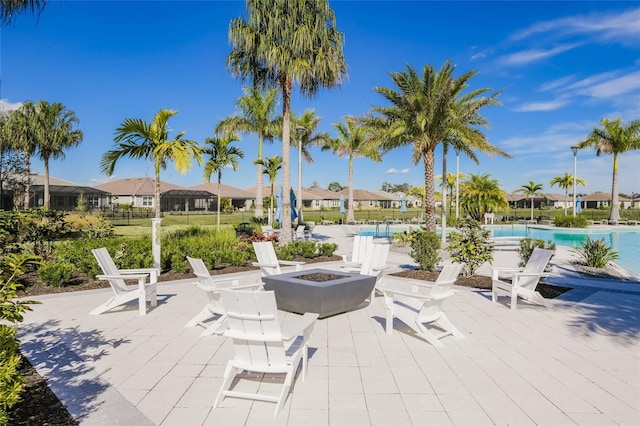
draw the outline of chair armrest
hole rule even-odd
[[[150,274],[130,274],[126,275],[97,275],[96,277],[101,280],[122,279],[124,280],[145,279],[150,276],[148,275]]]
[[[141,268],[137,269],[119,269],[118,271],[119,273],[128,275],[131,274],[140,274],[144,273],[149,275],[151,279],[152,282],[156,282],[158,277],[160,274],[160,269],[158,268]]]
[[[252,266],[261,267],[267,267],[274,268],[278,267],[278,264],[268,264],[256,262],[252,262]]]
[[[499,267],[493,268],[492,266],[491,270],[493,271],[502,272],[519,272],[523,271],[524,268],[520,268],[504,267]]]
[[[550,273],[544,272],[540,273],[530,272],[516,272],[518,273],[514,273],[514,275],[525,277],[536,277],[534,276],[545,277],[550,276]]]
[[[282,332],[282,337],[284,341],[293,340],[303,332],[310,327],[314,325],[314,323],[319,316],[319,314],[315,313],[305,313],[296,323],[292,325]]]
[[[291,266],[304,265],[306,264],[306,262],[294,261],[290,261],[280,260],[277,262],[281,265]]]

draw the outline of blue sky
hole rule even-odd
[[[340,88],[324,90],[311,99],[294,96],[291,107],[299,113],[312,107],[322,119],[321,128],[335,135],[332,125],[346,115],[362,115],[385,100],[372,89],[376,86],[394,87],[388,73],[405,69],[405,63],[419,70],[427,63],[439,69],[448,58],[456,65],[456,75],[472,70],[479,72],[471,81],[472,88],[506,89],[499,98],[503,104],[483,110],[492,127],[484,130],[491,143],[509,152],[515,159],[493,158],[480,154],[480,166],[461,156],[460,171],[466,173],[491,173],[509,193],[530,180],[543,184],[547,192],[562,193],[562,189],[549,187],[550,178],[574,171],[570,146],[585,138],[602,118],[640,119],[640,8],[636,2],[531,2],[331,1],[340,31],[344,33],[344,50],[349,75]],[[201,142],[212,134],[217,121],[234,113],[235,99],[242,94],[242,85],[224,67],[231,48],[227,38],[230,19],[246,15],[244,1],[169,1],[64,1],[50,1],[39,19],[22,15],[12,27],[1,29],[0,79],[0,108],[11,109],[24,100],[60,102],[77,114],[85,138],[81,145],[67,152],[66,160],[50,162],[50,175],[84,184],[94,184],[125,177],[153,176],[153,164],[140,160],[121,159],[110,179],[99,172],[101,154],[112,148],[114,131],[126,117],[149,121],[160,107],[180,111],[169,123],[174,131],[187,131],[187,138]],[[379,165],[363,158],[354,162],[354,187],[378,191],[383,183],[423,185],[424,165],[413,165],[409,148],[390,151]],[[348,161],[313,148],[314,164],[303,163],[303,186],[310,186],[315,180],[324,188],[331,182],[348,183]],[[578,176],[588,181],[584,192],[611,191],[612,157],[589,150],[578,152]],[[239,145],[246,155],[238,171],[223,171],[223,183],[245,188],[255,185],[256,136],[244,134]],[[620,192],[640,192],[640,150],[619,156]],[[201,166],[182,176],[171,167],[161,173],[161,179],[185,186],[203,183]],[[292,186],[297,187],[297,149],[292,149]],[[279,140],[265,147],[265,155],[282,154]],[[448,172],[455,172],[455,153],[448,156]],[[441,150],[437,150],[436,173],[441,173]],[[33,169],[42,173],[42,163],[35,161]]]

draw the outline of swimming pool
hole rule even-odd
[[[573,247],[580,247],[580,243],[588,237],[593,240],[604,238],[605,242],[614,248],[619,254],[619,259],[615,262],[637,276],[640,276],[640,230],[636,228],[627,229],[621,228],[585,229],[551,228],[545,228],[533,226],[515,225],[494,225],[486,227],[492,231],[492,237],[500,237],[517,236],[551,241],[558,245]]]

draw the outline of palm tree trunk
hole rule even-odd
[[[155,218],[161,218],[160,195],[160,172],[159,159],[156,159],[155,172],[154,198],[154,204]]]
[[[281,242],[286,244],[292,241],[291,224],[291,210],[290,187],[290,105],[292,86],[291,80],[287,77],[285,77],[282,84],[283,106],[282,156],[283,160],[283,198],[282,219]]]
[[[355,220],[354,216],[353,201],[353,155],[349,155],[349,163],[348,186],[349,184],[348,191],[348,202],[347,223]]]
[[[613,166],[612,189],[612,199],[611,204],[610,215],[609,220],[620,220],[619,196],[618,195],[618,156],[617,152],[613,152]]]
[[[443,167],[442,174],[443,178],[442,180],[443,184],[442,189],[442,200],[441,223],[441,244],[443,248],[446,244],[446,212],[447,196],[446,198],[447,190],[446,167],[446,146],[443,150]]]
[[[423,159],[425,166],[425,223],[427,231],[436,232],[435,202],[434,185],[434,154],[433,150],[429,150],[424,153]]]
[[[218,184],[217,193],[218,197],[217,202],[217,229],[219,232],[220,228],[220,216],[221,196],[221,174],[222,173],[218,172]]]
[[[567,211],[568,193],[568,189],[565,188],[565,195],[564,210],[564,214],[565,216],[567,215]],[[572,207],[575,208],[575,206]]]
[[[263,208],[263,167],[261,164],[257,164],[256,187],[256,196],[255,217],[261,217],[264,215]],[[258,149],[258,160],[262,160],[262,151],[263,139],[262,134],[259,134]]]
[[[530,196],[531,202],[531,218],[530,216],[531,221],[533,221],[534,209],[534,204],[533,195]]]
[[[50,196],[49,173],[49,163],[48,158],[43,159],[44,179],[44,194],[43,207],[49,209],[50,207]]]
[[[30,201],[31,179],[31,171],[30,167],[31,163],[30,159],[32,154],[27,150],[25,152],[25,164],[26,176],[25,191],[24,208],[25,210],[29,209],[30,205]]]

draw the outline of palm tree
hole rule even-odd
[[[22,104],[20,108],[10,113],[5,126],[5,136],[13,148],[24,152],[25,174],[25,178],[24,187],[25,191],[24,208],[28,210],[30,203],[31,169],[31,157],[36,152],[37,146],[37,138],[35,122],[36,122],[37,110],[35,105],[32,101],[27,101]]]
[[[229,33],[233,48],[227,59],[227,65],[235,75],[243,80],[250,77],[257,87],[274,86],[280,89],[283,103],[282,118],[283,198],[283,229],[291,228],[290,179],[290,110],[291,97],[294,81],[299,84],[302,95],[311,97],[317,93],[321,87],[332,87],[340,84],[342,76],[346,74],[346,65],[342,50],[342,35],[336,28],[335,14],[326,0],[276,0],[267,2],[259,0],[247,0],[248,19],[236,18],[231,21]],[[292,237],[289,232],[283,232],[282,242],[289,243]]]
[[[620,220],[620,210],[618,198],[618,155],[628,151],[640,149],[640,120],[632,120],[626,125],[621,125],[621,118],[611,120],[603,118],[600,122],[603,128],[595,128],[588,137],[577,145],[580,149],[592,146],[596,148],[596,155],[607,154],[613,154],[612,200],[609,220]]]
[[[473,219],[479,221],[483,218],[485,213],[493,212],[499,209],[508,207],[507,195],[505,191],[501,189],[498,179],[492,179],[490,174],[486,174],[480,175],[470,174],[468,178],[460,184],[460,188],[461,192],[460,197],[460,201],[463,211]]]
[[[446,183],[444,182],[440,185],[443,186],[447,185],[449,197],[448,204],[449,210],[448,214],[451,215],[451,211],[453,200],[453,192],[455,188],[455,184],[457,179],[462,180],[466,178],[465,173],[460,172],[456,175],[457,174],[447,172],[446,177]],[[442,175],[436,176],[436,180],[442,180]]]
[[[50,208],[50,186],[49,161],[51,158],[56,159],[64,159],[65,155],[65,149],[76,146],[82,142],[83,134],[81,130],[77,129],[73,129],[79,122],[74,112],[66,109],[66,107],[60,103],[49,103],[41,100],[36,102],[36,118],[35,122],[36,130],[36,145],[38,155],[43,162],[44,174],[44,208]]]
[[[258,147],[257,160],[262,160],[263,141],[272,141],[281,126],[281,119],[275,116],[278,100],[277,101],[278,89],[271,89],[263,91],[255,87],[244,87],[244,95],[237,99],[236,106],[241,115],[231,116],[221,121],[216,128],[216,132],[231,131],[258,135]],[[253,163],[257,165],[256,186],[255,214],[258,218],[263,216],[263,170],[260,161]]]
[[[345,116],[344,123],[340,122],[333,125],[338,134],[337,138],[333,140],[324,146],[322,150],[331,149],[338,157],[349,156],[348,195],[348,203],[347,222],[354,221],[353,182],[353,160],[362,157],[368,158],[377,163],[381,161],[381,154],[373,144],[367,143],[367,138],[370,130],[367,126],[358,124],[355,117]]]
[[[528,184],[523,185],[518,189],[514,192],[526,194],[525,196],[530,198],[531,202],[531,220],[533,220],[534,210],[534,204],[533,200],[534,196],[539,195],[545,195],[542,191],[543,185],[530,180]]]
[[[309,148],[313,146],[322,146],[331,140],[328,132],[317,132],[317,128],[321,120],[312,109],[308,109],[298,118],[292,110],[291,115],[291,133],[293,136],[292,142],[299,148],[299,164],[300,169],[298,173],[298,196],[300,207],[303,203],[302,196],[302,174],[301,159],[304,159],[307,163],[312,164],[313,159],[310,153]],[[302,209],[300,208],[298,212],[298,223],[302,223]]]
[[[269,177],[270,186],[271,190],[270,201],[270,206],[268,218],[268,223],[271,227],[272,223],[273,202],[274,190],[274,186],[277,176],[278,172],[282,167],[282,158],[276,155],[275,156],[267,157],[262,160],[255,160],[255,164],[259,162],[262,167],[263,165],[264,174],[267,174]]]
[[[572,174],[565,172],[564,176],[558,176],[553,178],[550,182],[550,186],[552,187],[557,184],[561,189],[562,187],[565,191],[564,215],[567,216],[567,204],[569,189],[573,188],[574,178]],[[576,185],[579,184],[586,186],[587,184],[585,180],[580,178],[575,178]],[[573,206],[574,210],[577,206]]]
[[[17,16],[24,13],[30,13],[39,16],[46,5],[46,0],[3,0],[0,3],[0,25],[5,26],[13,24]]]
[[[105,153],[102,158],[100,165],[101,171],[108,176],[112,176],[117,161],[123,157],[151,159],[154,161],[155,182],[154,195],[154,209],[156,218],[161,218],[160,193],[160,171],[166,169],[167,161],[173,161],[177,171],[183,174],[190,170],[194,159],[198,164],[202,164],[202,155],[201,148],[197,142],[183,139],[185,132],[180,132],[174,139],[169,139],[168,120],[179,112],[175,110],[160,109],[156,114],[151,122],[147,123],[140,119],[125,119],[116,130],[116,136],[114,140],[116,148]]]
[[[484,134],[478,130],[475,126],[488,126],[487,122],[478,112],[482,107],[499,103],[495,99],[500,93],[495,93],[487,97],[478,97],[491,89],[477,89],[465,95],[460,94],[468,87],[468,82],[477,72],[468,72],[456,79],[453,78],[454,67],[448,60],[438,72],[430,65],[425,65],[421,76],[407,64],[407,72],[389,73],[399,91],[378,86],[374,90],[383,96],[390,102],[390,106],[374,106],[371,111],[380,115],[367,117],[367,122],[375,129],[370,138],[379,142],[384,149],[388,150],[408,145],[413,146],[412,158],[415,165],[422,159],[425,167],[425,214],[427,229],[433,232],[436,228],[434,173],[434,150],[441,143],[453,145],[475,160],[474,149],[503,153],[488,142]]]
[[[204,164],[204,171],[203,175],[206,183],[210,184],[211,175],[217,172],[217,181],[218,185],[217,192],[217,229],[220,229],[221,186],[222,170],[230,166],[235,172],[238,168],[240,159],[244,157],[243,151],[239,148],[235,146],[231,146],[232,143],[240,140],[234,132],[228,132],[220,136],[216,135],[212,138],[205,138],[205,144],[209,146],[203,150],[203,154],[209,155],[209,159]]]

